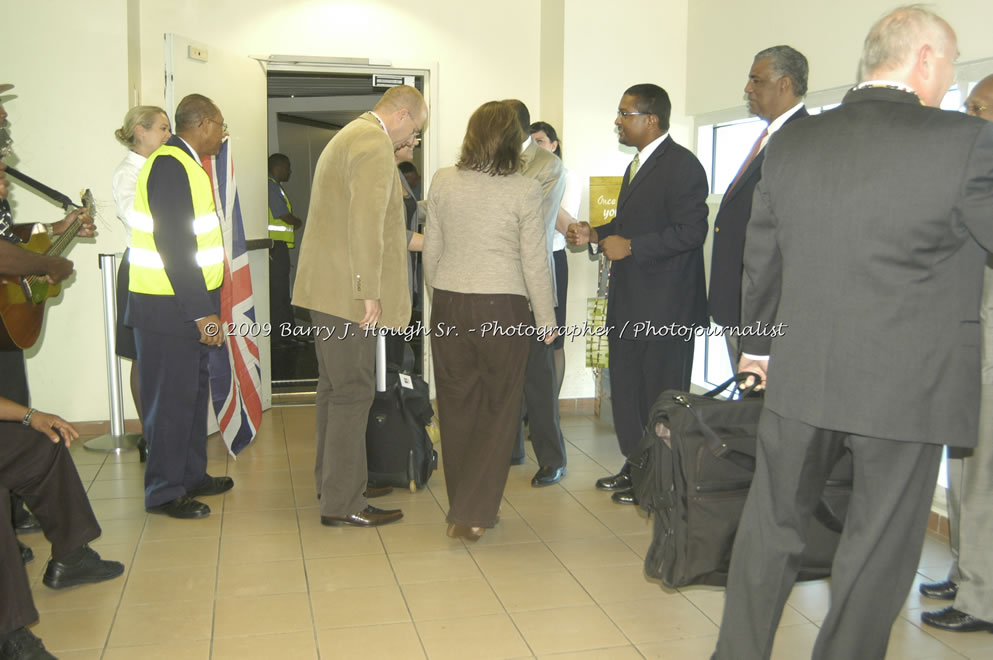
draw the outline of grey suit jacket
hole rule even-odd
[[[784,127],[771,138],[756,191],[745,245],[742,323],[786,323],[782,337],[742,337],[743,352],[770,355],[766,406],[780,415],[818,427],[886,439],[974,446],[977,432],[980,376],[980,293],[987,250],[993,248],[993,123],[922,106],[915,95],[883,87],[850,91],[839,108]]]
[[[566,183],[565,170],[561,160],[555,155],[540,147],[532,140],[522,154],[519,172],[525,176],[538,180],[541,184],[543,193],[541,211],[546,233],[546,245],[550,270],[552,275],[553,293],[557,300],[554,263],[552,254],[553,250],[553,242],[557,217]]]

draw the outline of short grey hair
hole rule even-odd
[[[881,18],[872,26],[865,40],[859,67],[859,81],[868,80],[876,71],[894,71],[899,69],[925,44],[930,44],[942,55],[948,46],[951,29],[946,21],[922,5],[916,4],[897,8]]]
[[[790,79],[794,94],[798,97],[804,97],[807,91],[809,66],[807,59],[802,53],[787,45],[779,45],[762,50],[756,54],[754,60],[755,62],[769,57],[771,70],[777,79],[785,76]]]

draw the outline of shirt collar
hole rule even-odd
[[[530,145],[532,143],[532,139],[529,134],[526,140],[522,143],[522,147],[521,152],[525,151]]]
[[[186,140],[179,136],[176,136],[183,142],[192,153],[193,158],[197,163],[201,163],[201,160],[197,152]]]
[[[880,87],[894,88],[919,96],[915,90],[906,84],[898,81],[882,80],[871,80],[869,81],[865,81],[857,85],[854,89],[858,90],[867,88]]]
[[[669,133],[667,132],[662,135],[651,142],[638,152],[639,162],[639,166],[643,165],[663,141],[668,137]]]
[[[388,131],[382,119],[375,112],[370,110],[369,113],[370,114],[375,117],[384,131],[388,134]]]
[[[776,119],[769,123],[766,130],[768,135],[771,135],[778,130],[804,105],[802,101],[797,104],[777,117]]]

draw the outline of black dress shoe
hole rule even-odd
[[[19,535],[41,532],[42,528],[40,523],[34,515],[29,512],[23,511],[27,514],[13,525],[15,533]]]
[[[601,478],[596,481],[596,489],[613,491],[618,490],[629,490],[632,486],[631,480],[626,466],[621,472],[613,476]]]
[[[80,585],[101,582],[118,577],[124,572],[124,565],[119,562],[102,560],[99,554],[88,546],[84,545],[62,561],[50,560],[42,581],[47,586],[53,589],[63,589]]]
[[[14,660],[57,660],[55,656],[49,653],[45,648],[41,640],[26,628],[21,627],[0,637],[0,658]]]
[[[532,487],[543,487],[552,485],[559,482],[565,474],[565,467],[558,468],[546,467],[541,467],[534,476],[531,481]]]
[[[382,486],[378,486],[370,484],[367,484],[367,488],[364,494],[366,498],[373,498],[385,496],[393,492],[394,488],[388,485]]]
[[[34,554],[32,549],[28,546],[18,540],[17,542],[22,560],[23,564],[27,564],[34,560]],[[0,659],[4,656],[0,655]]]
[[[164,514],[175,518],[184,519],[192,519],[205,517],[210,514],[210,510],[209,506],[188,496],[182,496],[169,502],[156,506],[146,508],[146,512]]]
[[[615,492],[611,495],[611,499],[615,502],[621,504],[629,504],[636,505],[639,503],[635,495],[633,490],[629,488],[630,489]]]
[[[954,600],[958,589],[958,585],[950,581],[943,582],[920,584],[919,589],[921,594],[929,598],[941,600]]]
[[[139,460],[141,464],[147,462],[147,443],[145,439],[144,435],[140,435],[136,442],[136,447],[139,453]]]
[[[326,526],[337,526],[341,525],[367,527],[377,526],[393,522],[399,520],[403,517],[402,511],[398,509],[390,510],[385,510],[374,507],[370,505],[358,513],[343,517],[321,516],[321,523]]]
[[[965,632],[984,631],[993,632],[993,622],[983,621],[951,606],[941,610],[921,613],[922,622],[934,627],[954,632]]]
[[[188,493],[188,496],[193,498],[198,497],[219,495],[233,488],[234,483],[232,478],[227,476],[215,477],[207,475],[204,481],[199,487]]]

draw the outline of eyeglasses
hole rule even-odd
[[[415,131],[411,136],[410,140],[411,139],[416,145],[416,143],[420,143],[422,139],[422,135],[420,131]]]
[[[225,122],[221,122],[205,116],[205,120],[219,125],[224,133],[228,133],[228,124]]]
[[[621,110],[618,110],[616,116],[619,118],[625,118],[631,116],[652,114],[653,113],[641,112],[629,112]]]
[[[973,102],[968,102],[963,105],[963,109],[968,113],[975,114],[977,115],[989,109],[989,106],[981,105],[977,103]]]

